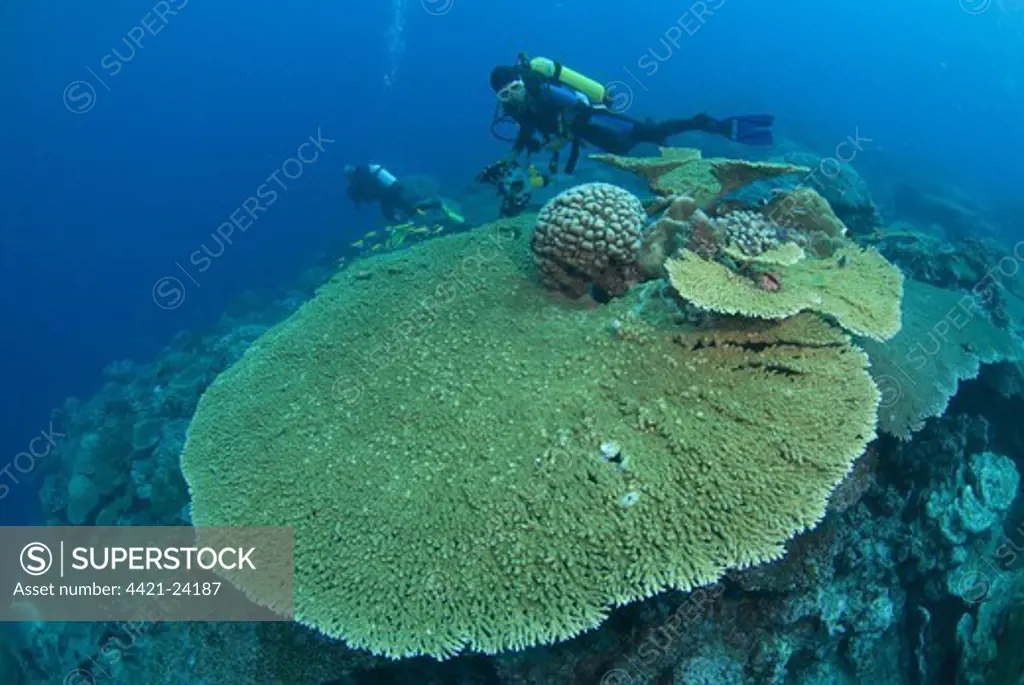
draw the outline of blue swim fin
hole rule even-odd
[[[773,145],[773,137],[771,127],[774,122],[774,115],[747,115],[741,116],[729,117],[723,120],[729,126],[727,136],[730,140],[749,145]]]

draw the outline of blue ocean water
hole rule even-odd
[[[54,436],[53,411],[72,396],[87,399],[102,388],[104,368],[123,359],[148,364],[184,329],[201,334],[217,328],[247,299],[266,303],[313,287],[296,285],[309,270],[357,258],[349,244],[386,223],[374,205],[357,208],[346,196],[345,165],[378,162],[400,177],[428,175],[455,200],[480,193],[473,176],[511,147],[488,131],[496,103],[487,81],[492,66],[512,63],[520,52],[551,57],[617,89],[631,117],[656,119],[769,111],[776,116],[776,149],[749,149],[751,160],[804,150],[828,158],[844,140],[864,141],[852,163],[890,219],[895,188],[907,186],[968,208],[978,234],[1011,246],[1024,236],[1019,170],[1024,144],[1024,6],[1015,0],[867,1],[763,3],[750,0],[706,0],[694,3],[557,0],[387,0],[375,3],[279,3],[124,0],[108,4],[0,1],[0,66],[5,95],[0,130],[0,256],[3,262],[0,302],[5,318],[0,367],[5,389],[0,422],[1,525],[24,525],[48,521],[38,502],[43,468],[11,466],[38,435]],[[672,143],[721,149],[700,134],[685,134]],[[265,210],[247,220],[246,202],[270,196]],[[209,257],[218,228],[232,237]]]

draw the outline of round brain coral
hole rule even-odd
[[[591,183],[574,187],[561,193],[546,204],[539,213],[532,241],[535,262],[547,287],[562,290],[575,297],[584,295],[590,283],[613,295],[621,295],[636,278],[636,262],[641,236],[647,217],[640,200],[624,189],[605,183]]]
[[[711,331],[689,331],[660,318],[633,315],[642,294],[632,293],[586,313],[554,300],[528,278],[530,255],[514,222],[504,222],[370,259],[340,273],[292,317],[270,331],[207,390],[192,424],[180,464],[191,488],[194,525],[282,525],[295,527],[296,619],[351,644],[394,658],[422,654],[444,659],[464,649],[489,653],[566,639],[599,624],[613,607],[671,588],[687,589],[713,582],[727,570],[780,557],[785,541],[822,519],[829,494],[873,436],[878,393],[867,372],[867,359],[838,329],[809,314],[778,323],[733,321]],[[235,578],[256,599],[262,590]]]

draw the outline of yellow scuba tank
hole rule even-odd
[[[587,96],[593,104],[603,104],[607,95],[606,87],[591,79],[548,58],[537,57],[529,60],[529,66],[532,71],[545,77],[554,79],[563,84]]]

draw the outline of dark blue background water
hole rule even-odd
[[[380,222],[375,211],[356,212],[345,200],[340,179],[344,163],[374,158],[400,174],[429,172],[457,193],[480,167],[505,151],[487,132],[494,104],[486,79],[493,64],[511,61],[520,50],[557,58],[602,81],[621,80],[633,90],[632,115],[661,117],[713,112],[773,111],[780,116],[779,132],[826,153],[856,129],[875,143],[856,165],[871,178],[936,179],[993,199],[1019,195],[1019,159],[1024,150],[1020,16],[1009,0],[971,16],[954,0],[797,2],[709,1],[718,10],[702,25],[690,14],[676,46],[660,41],[690,6],[682,2],[612,2],[604,0],[459,0],[441,17],[427,12],[418,0],[404,0],[403,53],[392,89],[382,79],[397,58],[385,37],[397,11],[390,2],[168,2],[181,10],[161,23],[151,12],[156,2],[69,3],[52,0],[0,0],[0,64],[5,101],[0,114],[0,218],[2,273],[4,405],[0,414],[0,468],[48,423],[49,411],[69,395],[95,391],[103,365],[120,358],[150,359],[179,329],[209,325],[238,293],[285,284],[323,248]],[[189,255],[317,130],[334,141],[203,274],[188,263]],[[166,275],[182,279],[185,301],[171,311],[155,306],[153,284]],[[35,497],[23,487],[0,506],[0,518],[8,520],[29,510],[8,505]],[[145,20],[158,35],[145,34],[135,52],[122,39]],[[651,48],[665,60],[652,75],[637,63]],[[125,59],[115,76],[109,56],[115,47]],[[987,0],[964,0],[969,9],[980,9]]]

